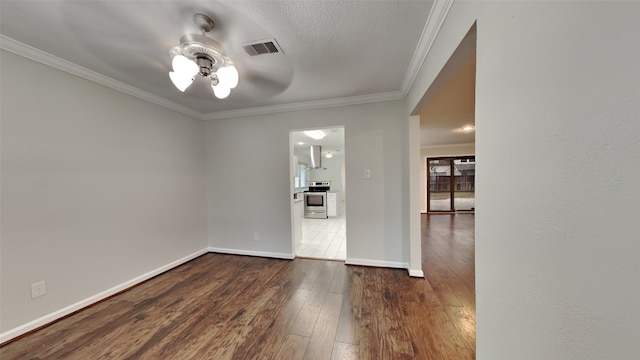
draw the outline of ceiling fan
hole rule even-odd
[[[192,18],[203,34],[185,34],[180,39],[180,44],[172,48],[170,52],[173,57],[172,62],[173,71],[169,73],[170,79],[179,90],[183,92],[193,83],[196,74],[209,80],[215,96],[220,99],[228,97],[232,89],[237,86],[239,79],[239,73],[233,61],[226,55],[223,47],[216,41],[205,35],[216,26],[211,18],[203,14],[195,14]]]

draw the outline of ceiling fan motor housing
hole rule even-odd
[[[196,63],[199,67],[199,72],[201,76],[205,77],[209,77],[212,73],[212,69],[214,64],[212,59],[206,55],[204,54],[200,54],[196,55]]]

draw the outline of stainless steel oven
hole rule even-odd
[[[326,181],[310,181],[308,185],[309,190],[304,192],[304,218],[327,219],[327,191],[330,190],[330,182]]]
[[[304,193],[304,218],[312,218],[327,219],[327,208],[326,204],[327,192],[313,192],[309,191]]]

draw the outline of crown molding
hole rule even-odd
[[[184,106],[170,101],[158,96],[123,83],[65,60],[20,42],[4,35],[0,35],[0,48],[26,58],[52,67],[121,92],[138,98],[143,100],[198,119],[203,119],[203,114],[192,110]]]
[[[204,120],[213,120],[237,117],[279,113],[292,111],[305,110],[352,105],[387,101],[405,99],[413,85],[419,71],[431,49],[439,31],[450,9],[453,4],[454,0],[434,0],[433,6],[415,50],[408,69],[402,82],[400,91],[391,92],[368,95],[322,100],[295,103],[216,112],[212,112],[204,115]]]
[[[335,107],[380,102],[397,100],[401,100],[406,97],[399,91],[390,92],[356,96],[330,99],[309,101],[294,103],[261,107],[248,108],[242,109],[216,112],[212,112],[204,115],[204,120],[216,120],[237,117],[270,114],[295,111]]]
[[[424,28],[404,79],[401,85],[401,92],[405,98],[413,85],[419,71],[431,49],[452,5],[455,0],[435,0]]]
[[[373,94],[286,104],[206,113],[202,113],[108,77],[65,60],[0,34],[0,48],[40,63],[44,64],[146,101],[201,120],[213,120],[244,116],[262,115],[286,112],[344,106],[398,100],[405,99],[417,76],[454,1],[455,0],[434,0],[434,3],[402,83],[400,91]]]
[[[440,149],[452,147],[472,146],[475,146],[475,143],[457,143],[453,144],[449,144],[431,145],[421,145],[421,149]]]

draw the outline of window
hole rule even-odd
[[[294,178],[294,185],[296,189],[303,188],[307,187],[307,164],[299,162],[298,165],[298,174],[299,175]]]
[[[457,211],[475,211],[475,156],[465,156],[463,157],[431,158],[427,159],[428,182],[427,189],[427,208],[428,212],[446,211],[450,212]]]

